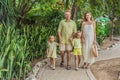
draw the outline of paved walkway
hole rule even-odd
[[[118,44],[116,46],[109,50],[104,50],[99,52],[99,54],[100,52],[99,57],[96,58],[96,61],[104,60],[114,58],[120,58],[120,42],[118,42]]]
[[[93,78],[95,77],[91,74],[91,73],[90,69],[85,70],[87,69],[79,69],[79,71],[75,71],[74,68],[74,64],[73,60],[74,62],[74,58],[72,55],[71,61],[72,59],[71,63],[72,69],[70,70],[66,70],[65,68],[66,66],[62,68],[60,66],[59,68],[60,61],[61,60],[57,59],[56,69],[55,70],[51,70],[48,66],[49,65],[47,65],[39,71],[38,75],[37,76],[37,80],[97,80]],[[114,58],[120,58],[120,43],[119,41],[118,45],[110,50],[99,51],[100,55],[99,53],[99,57],[96,58],[96,61],[104,60]]]

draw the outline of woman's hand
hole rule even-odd
[[[96,40],[94,40],[93,44],[96,44]]]
[[[85,43],[85,40],[82,38],[81,42],[84,43]]]

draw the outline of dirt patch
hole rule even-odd
[[[120,58],[114,58],[116,59],[105,60],[96,62],[92,65],[91,66],[91,70],[93,74],[97,80],[120,80],[120,79],[117,78],[120,77]]]
[[[36,63],[45,59],[47,58],[45,57],[41,58],[43,57],[39,58],[37,58],[31,61],[31,67],[33,68],[36,64]]]
[[[104,50],[105,49],[109,48],[110,47],[119,41],[119,40],[114,39],[111,41],[110,42],[110,38],[106,37],[108,38],[105,38],[103,42],[100,46],[100,48]]]

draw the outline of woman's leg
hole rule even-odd
[[[81,68],[85,69],[85,67],[87,64],[85,61]]]
[[[86,70],[90,65],[90,63],[87,63],[85,67]]]

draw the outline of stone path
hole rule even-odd
[[[116,46],[109,50],[104,50],[99,52],[99,54],[100,52],[99,57],[96,58],[96,61],[104,60],[114,58],[120,58],[120,42],[118,42]]]
[[[75,69],[74,65],[73,60],[74,62],[74,58],[72,55],[71,60],[72,60],[71,63],[71,67],[72,69],[71,70],[67,70],[65,65],[65,67],[59,67],[60,61],[61,60],[57,60],[56,69],[55,70],[51,70],[48,65],[47,65],[39,71],[37,78],[37,80],[90,80],[90,78],[88,76],[87,71],[83,69],[80,69],[77,71],[75,71],[74,67]]]
[[[70,70],[66,70],[66,66],[61,68],[60,66],[59,68],[60,60],[61,59],[57,59],[56,69],[55,70],[51,70],[48,65],[50,64],[47,64],[44,68],[40,69],[37,76],[37,80],[98,80],[96,79],[95,79],[90,70],[91,69],[80,69],[77,71],[74,70],[74,58],[72,55],[71,60],[71,65],[72,69]],[[120,41],[116,46],[109,50],[99,51],[100,55],[99,53],[99,57],[96,58],[96,61],[104,60],[114,58],[120,58]]]

